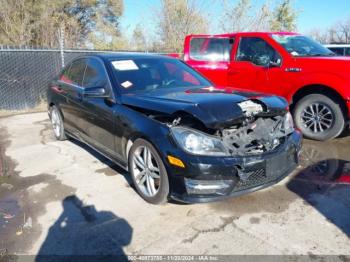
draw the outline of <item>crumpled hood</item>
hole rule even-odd
[[[149,92],[145,92],[134,94],[122,94],[122,101],[123,104],[152,111],[169,114],[170,115],[179,112],[185,112],[192,115],[202,122],[206,127],[215,129],[229,126],[242,121],[245,117],[238,103],[251,99],[262,104],[265,109],[262,115],[280,115],[285,113],[288,105],[285,99],[275,96],[262,95],[264,94],[229,91],[220,89],[204,88],[193,89],[177,88],[169,88]]]

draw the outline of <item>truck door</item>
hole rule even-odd
[[[281,57],[277,51],[268,43],[263,39],[259,37],[240,37],[239,44],[235,56],[230,65],[229,72],[229,86],[234,87],[267,93],[279,93],[271,84],[277,80],[275,79],[281,72],[280,66],[282,61]]]
[[[196,37],[191,37],[186,40],[186,47],[184,59],[186,62],[188,64],[201,73],[218,86],[227,86],[228,72],[230,61],[230,56],[232,47],[234,42],[234,38],[224,37],[219,37],[200,36]]]

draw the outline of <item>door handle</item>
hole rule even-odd
[[[83,99],[83,95],[79,92],[77,92],[77,97],[79,101],[82,101]]]
[[[58,93],[63,93],[64,91],[60,85],[54,85],[56,86],[51,86],[51,89]]]

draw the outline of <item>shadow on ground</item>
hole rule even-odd
[[[107,168],[99,169],[101,170],[96,170],[97,173],[103,173],[108,176],[116,175],[120,175],[119,174],[123,176],[127,182],[129,186],[133,187],[133,183],[131,177],[128,172],[123,169],[113,162],[105,157],[97,151],[92,148],[84,143],[70,137],[69,141],[78,146],[82,148],[97,159],[99,161],[108,166]]]
[[[86,261],[100,259],[112,258],[116,261],[128,261],[123,251],[123,247],[127,246],[131,241],[133,229],[126,220],[117,216],[111,212],[103,211],[97,211],[94,206],[84,206],[82,202],[74,194],[65,198],[62,203],[63,207],[63,211],[59,217],[49,229],[48,234],[39,251],[35,261],[56,261],[66,258],[72,259],[71,255],[74,255],[74,261]]]
[[[342,159],[350,157],[350,149],[341,144],[337,144],[337,142],[325,143],[310,142],[304,145],[301,160],[301,164],[304,168],[287,184],[287,188],[302,198],[312,206],[328,220],[350,237],[350,161]]]

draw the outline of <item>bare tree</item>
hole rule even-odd
[[[272,7],[271,0],[267,0],[263,2],[261,6],[253,7],[251,0],[238,0],[233,3],[227,0],[223,0],[223,8],[224,12],[220,21],[221,25],[222,31],[227,32],[252,31],[270,31],[273,23],[276,19],[275,18],[275,12],[272,12]],[[274,7],[276,9],[281,5],[278,5]]]
[[[329,33],[326,31],[322,31],[322,30],[318,28],[314,28],[305,34],[317,41],[323,44],[326,44],[330,42],[330,40]]]
[[[161,3],[160,9],[156,11],[157,15],[157,27],[160,38],[160,43],[162,48],[170,51],[177,52],[182,52],[184,39],[186,35],[190,34],[201,33],[206,33],[208,29],[208,24],[207,20],[201,12],[200,10],[199,2],[194,0],[162,0]]]
[[[67,0],[57,1],[35,0],[0,0],[0,44],[15,45],[28,45],[54,48],[59,46],[58,35],[59,30],[63,25],[65,33],[65,47],[74,48],[86,45],[89,40],[99,40],[98,44],[109,43],[106,39],[112,39],[115,44],[114,40],[121,37],[119,25],[119,19],[123,11],[123,0]],[[98,32],[96,39],[89,36],[91,32]],[[98,35],[107,36],[104,40],[99,39]]]
[[[275,8],[273,14],[271,21],[270,20],[271,26],[271,30],[276,31],[295,31],[297,28],[296,21],[298,13],[297,12],[292,6],[292,0],[282,0]]]
[[[271,28],[270,22],[270,18],[272,14],[270,5],[270,1],[267,1],[259,8],[255,15],[256,16],[253,16],[251,24],[251,31],[269,31]]]
[[[337,22],[332,26],[328,28],[324,29],[317,28],[313,29],[307,33],[308,35],[312,37],[316,40],[324,44],[335,43],[342,43],[346,44],[350,43],[350,17],[346,20]]]
[[[333,28],[334,32],[335,30],[336,38],[337,36],[336,42],[346,43],[350,43],[350,17],[349,19],[337,23]]]
[[[146,35],[141,24],[137,24],[134,29],[133,32],[131,41],[130,46],[131,49],[139,51],[148,51],[149,47],[148,44],[148,40],[146,39]]]
[[[252,11],[251,0],[239,0],[237,4],[231,5],[227,0],[223,0],[223,7],[224,13],[221,20],[221,26],[224,32],[248,31],[251,31],[252,19],[251,13]]]
[[[14,0],[11,4],[6,0],[0,0],[0,43],[7,44],[20,45],[18,44],[27,45],[31,42],[31,13],[27,11],[29,10],[31,5],[25,0]]]

